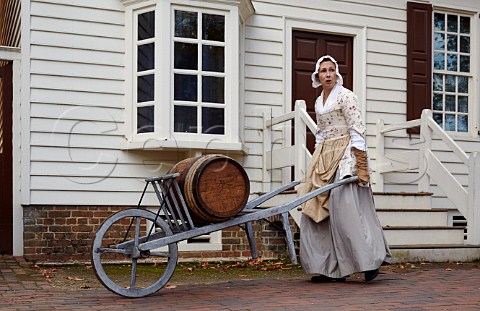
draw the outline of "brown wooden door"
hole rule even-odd
[[[314,106],[316,98],[321,94],[321,87],[316,89],[311,86],[311,75],[314,71],[316,62],[321,56],[328,54],[335,58],[339,66],[339,70],[344,80],[344,87],[352,90],[353,82],[353,37],[316,33],[301,31],[293,31],[293,45],[292,49],[293,53],[292,66],[292,110],[294,110],[295,100],[306,100],[307,110],[312,119],[316,121]],[[307,136],[307,145],[311,153],[313,153],[315,139],[312,133]]]
[[[13,214],[12,161],[12,73],[12,63],[0,62],[0,254],[12,254],[13,248]]]

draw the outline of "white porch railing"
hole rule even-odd
[[[473,152],[468,156],[438,124],[433,120],[431,110],[423,110],[421,118],[403,123],[385,126],[382,120],[377,121],[376,136],[376,169],[374,173],[375,191],[384,191],[384,173],[412,170],[418,169],[418,192],[430,192],[431,178],[467,220],[467,244],[480,245],[480,157],[477,152]],[[433,136],[440,139],[468,168],[468,189],[462,186],[434,154],[431,148]],[[385,134],[391,132],[410,128],[420,126],[420,145],[418,150],[403,151],[396,153],[385,154]]]
[[[264,191],[269,191],[272,179],[272,170],[285,168],[295,166],[293,180],[300,180],[306,172],[307,165],[310,161],[312,156],[308,150],[306,144],[306,129],[315,134],[316,130],[316,124],[307,113],[305,100],[297,100],[295,103],[295,110],[284,115],[274,118],[268,113],[264,113],[263,132],[263,183]],[[275,139],[274,134],[277,127],[285,126],[286,122],[294,120],[294,145],[284,139]]]

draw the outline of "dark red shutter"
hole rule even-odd
[[[423,109],[431,109],[432,75],[432,8],[431,4],[412,2],[408,2],[407,5],[407,120],[419,119]],[[419,133],[419,127],[408,132],[413,133]]]

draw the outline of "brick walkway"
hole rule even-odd
[[[105,289],[97,290],[64,290],[51,287],[38,270],[29,269],[27,264],[21,258],[0,256],[0,310],[134,310],[160,309],[165,310],[341,310],[480,310],[480,268],[476,266],[462,269],[451,269],[439,268],[434,265],[407,273],[393,272],[383,268],[379,277],[370,284],[356,279],[341,283],[314,284],[307,278],[283,280],[246,280],[204,285],[184,285],[170,288],[166,287],[150,297],[135,299],[122,298]]]

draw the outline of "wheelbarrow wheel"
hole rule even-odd
[[[144,242],[159,239],[173,234],[167,223],[155,214],[149,211],[141,209],[128,209],[114,214],[105,220],[96,233],[92,247],[91,260],[94,271],[99,281],[112,292],[125,297],[136,298],[153,294],[165,286],[173,274],[177,263],[178,255],[177,243],[173,243],[159,249],[139,250],[138,246]]]

